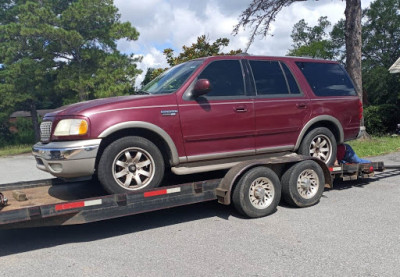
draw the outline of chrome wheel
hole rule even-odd
[[[150,183],[154,176],[155,168],[155,163],[152,157],[148,152],[143,149],[135,147],[132,147],[122,150],[116,157],[113,162],[112,166],[112,170],[113,176],[118,185],[125,189],[132,190],[137,190],[147,186]]]
[[[260,177],[253,181],[250,186],[249,191],[249,196],[250,202],[255,208],[260,209],[264,209],[270,205],[273,201],[275,193],[275,189],[273,184],[270,179],[264,177]]]
[[[330,139],[326,136],[321,134],[313,138],[310,145],[310,156],[315,157],[325,162],[329,161],[332,155],[332,143]]]
[[[320,182],[317,174],[314,170],[310,169],[309,169],[302,171],[298,178],[297,183],[297,189],[300,196],[306,199],[309,199],[313,197],[317,194],[320,184]]]

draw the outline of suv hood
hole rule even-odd
[[[61,107],[52,112],[45,115],[45,117],[65,116],[82,115],[86,116],[100,110],[115,109],[135,106],[139,106],[145,102],[149,102],[147,99],[154,97],[156,95],[132,95],[128,96],[122,96],[98,99],[81,102]]]

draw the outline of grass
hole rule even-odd
[[[400,136],[393,137],[391,136],[387,136],[383,137],[374,137],[370,140],[357,140],[346,142],[351,145],[356,153],[360,157],[376,156],[393,152],[400,151]],[[14,146],[9,146],[0,148],[0,157],[21,154],[26,153],[30,153],[33,145],[18,145]]]
[[[32,145],[17,145],[13,146],[8,146],[0,148],[0,157],[6,156],[17,155],[17,154],[30,153],[32,150]]]
[[[394,136],[396,137],[388,136],[383,137],[373,137],[369,140],[356,140],[348,142],[347,143],[352,146],[355,152],[359,157],[363,157],[376,156],[385,154],[395,152],[400,150],[400,136]]]

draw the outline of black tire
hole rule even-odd
[[[281,197],[281,186],[279,178],[271,169],[264,167],[256,167],[247,171],[239,180],[234,189],[232,196],[232,201],[234,206],[239,213],[252,218],[261,217],[271,214],[275,211]]]
[[[106,147],[99,161],[97,172],[98,178],[105,190],[112,194],[153,188],[159,186],[163,178],[165,169],[163,156],[158,148],[150,141],[142,137],[132,136],[124,137],[113,142]]]
[[[298,153],[303,155],[316,157],[322,161],[329,166],[333,165],[336,159],[337,145],[335,137],[330,130],[324,127],[319,127],[310,131],[303,139],[298,150]]]
[[[307,160],[295,164],[288,169],[283,175],[281,179],[283,200],[288,204],[295,207],[307,207],[318,203],[323,193],[325,184],[324,174],[322,169],[317,162],[311,160]]]

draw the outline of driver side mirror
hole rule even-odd
[[[207,94],[210,90],[211,92],[211,85],[208,79],[200,79],[196,81],[192,94],[196,99],[198,97]]]

